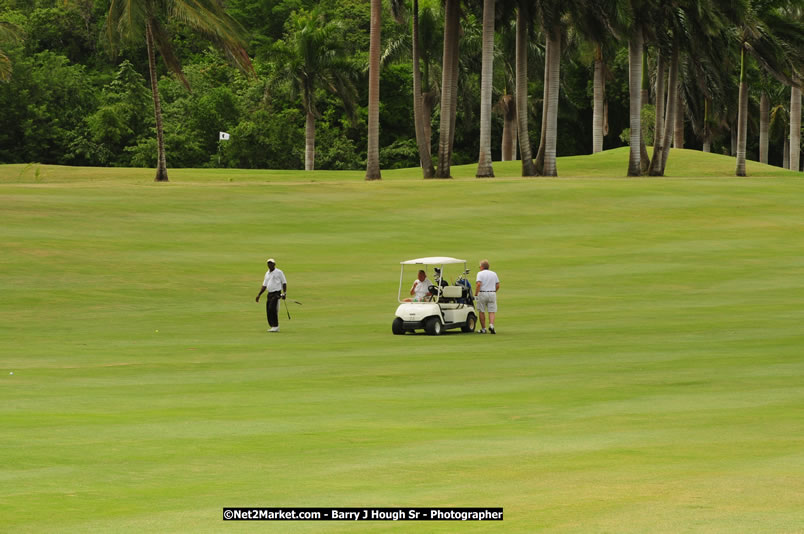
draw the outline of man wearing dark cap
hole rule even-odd
[[[280,299],[286,299],[287,283],[283,272],[275,267],[276,261],[272,258],[267,260],[268,271],[266,272],[262,286],[256,298],[256,302],[258,302],[263,292],[267,291],[266,304],[267,319],[270,327],[269,332],[279,332],[278,308]]]

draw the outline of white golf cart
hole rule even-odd
[[[466,267],[466,260],[447,257],[425,257],[401,262],[400,282],[398,299],[399,303],[392,325],[393,334],[400,335],[422,328],[428,335],[440,335],[444,330],[458,328],[465,332],[474,332],[476,323],[476,314],[471,283],[465,278],[469,271]],[[408,272],[424,270],[428,277],[432,276],[432,284],[428,287],[429,295],[421,299],[404,298],[402,293],[405,282],[405,265],[415,266],[413,270],[408,266]],[[457,266],[462,264],[462,268],[454,284],[449,284],[445,266],[451,267],[454,272]],[[432,271],[428,272],[428,267],[433,267]]]

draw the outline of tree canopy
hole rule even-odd
[[[791,87],[804,79],[804,24],[799,6],[790,0],[622,2],[541,2],[521,20],[527,27],[527,77],[524,81],[526,140],[535,149],[543,144],[545,112],[550,120],[547,160],[554,170],[554,157],[583,154],[633,143],[629,82],[629,37],[637,27],[644,38],[644,79],[640,137],[651,144],[661,111],[667,113],[666,84],[674,36],[679,36],[677,108],[683,146],[734,155],[738,152],[739,105],[747,106],[745,157],[782,165],[791,123]],[[239,24],[248,57],[222,44],[222,34],[194,31],[189,11],[152,12],[158,48],[172,53],[156,64],[168,167],[304,168],[309,111],[315,118],[315,169],[362,169],[367,166],[370,5],[364,0],[203,0],[211,8],[224,4],[227,15]],[[120,6],[143,7],[152,2],[109,0],[0,0],[0,163],[32,162],[105,166],[157,166],[157,149],[145,37],[127,39]],[[439,150],[440,127],[449,127],[450,145],[442,165],[477,163],[479,154],[491,153],[491,161],[503,159],[503,131],[507,129],[507,150],[518,155],[514,101],[516,8],[529,2],[464,0],[449,3],[458,19],[458,34],[450,34],[451,76],[442,77],[444,14],[440,0],[419,0],[418,39],[420,136],[425,144],[417,146],[411,32],[413,1],[393,16],[390,2],[382,2],[382,62],[379,91],[379,167],[417,167],[427,143],[434,158]],[[491,93],[492,111],[481,137],[481,82],[484,43],[489,66],[489,36],[483,41],[483,14],[493,3],[495,39]],[[303,38],[298,20],[313,12],[320,27],[336,33],[336,39],[294,58],[291,43]],[[441,119],[442,79],[448,79],[453,118]],[[544,106],[544,72],[555,72],[549,106]],[[556,53],[545,71],[548,36]],[[327,73],[315,66],[338,52]],[[254,76],[236,68],[250,59]],[[134,23],[148,13],[140,8],[131,10]],[[231,134],[228,142],[218,141],[221,130]],[[738,99],[743,66],[744,100]],[[658,72],[665,87],[657,96]],[[164,6],[193,3],[164,1]]]

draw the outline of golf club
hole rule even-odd
[[[289,309],[287,305],[287,303],[285,303],[285,306],[284,306],[286,310],[288,318],[289,321],[291,318],[289,311]],[[284,301],[286,299],[280,299],[280,301]]]

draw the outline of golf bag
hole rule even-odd
[[[462,286],[462,297],[456,302],[463,304],[472,304],[473,300],[471,283],[463,277],[456,280],[456,285]]]

